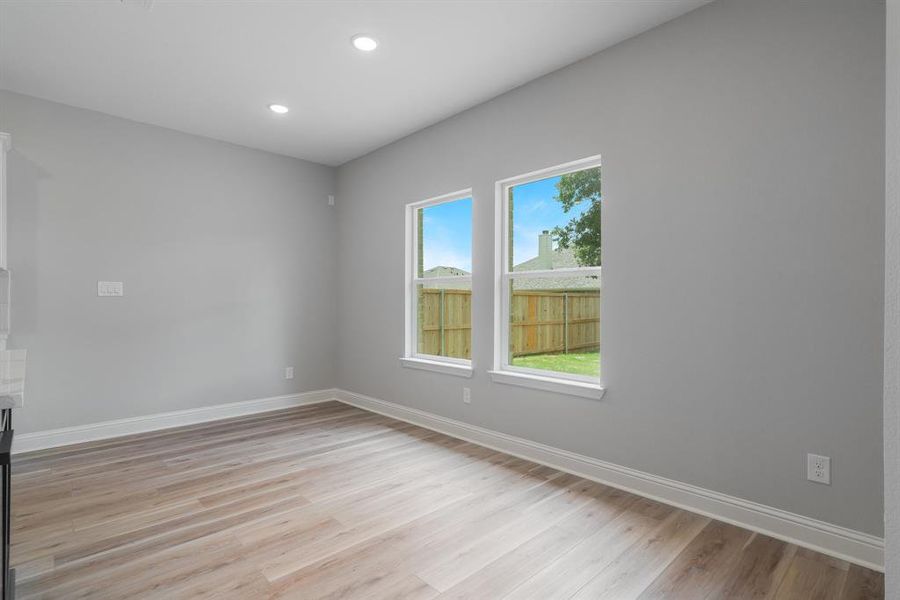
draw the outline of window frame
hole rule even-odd
[[[490,372],[494,382],[523,386],[593,398],[601,398],[605,391],[601,378],[511,365],[509,360],[510,304],[511,299],[509,282],[517,278],[557,278],[571,276],[596,275],[598,279],[598,287],[602,290],[602,266],[513,272],[509,264],[510,225],[509,220],[509,191],[512,187],[591,168],[601,167],[601,154],[499,180],[495,184],[495,279],[494,368]]]
[[[417,292],[417,285],[424,283],[468,282],[471,289],[472,275],[425,278],[419,277],[417,272],[419,240],[416,214],[418,210],[446,203],[468,199],[472,201],[472,219],[474,223],[474,207],[475,201],[471,187],[453,192],[406,204],[405,209],[405,271],[404,308],[405,332],[404,353],[400,360],[403,366],[468,377],[472,376],[472,360],[418,353]],[[470,256],[472,256],[474,274],[474,255],[470,247]]]

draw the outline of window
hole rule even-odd
[[[404,366],[427,369],[456,375],[471,376],[471,361],[472,203],[471,190],[466,190],[407,205],[406,226],[406,346],[404,358],[400,360]]]
[[[496,381],[592,397],[602,396],[600,346],[601,266],[601,166],[599,156],[497,182],[497,265],[498,281],[495,335],[495,366],[492,377]]]

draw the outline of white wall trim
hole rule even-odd
[[[884,351],[883,414],[885,535],[886,539],[886,557],[885,598],[900,598],[900,75],[900,0],[888,0],[886,7],[886,42],[885,207]]]
[[[300,393],[189,409],[107,421],[50,430],[15,435],[13,447],[14,454],[111,438],[253,414],[329,401],[335,399],[335,390],[327,389]]]
[[[696,513],[701,514],[872,569],[883,572],[884,540],[878,537],[786,511],[564,450],[397,404],[343,390],[335,390],[336,399],[349,405],[388,416],[577,475]]]

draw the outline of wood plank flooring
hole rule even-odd
[[[408,424],[336,403],[329,403],[19,456],[14,461],[13,561],[18,573],[17,598],[183,599],[433,599],[522,600],[811,598],[856,600],[884,598],[882,575],[760,535]]]

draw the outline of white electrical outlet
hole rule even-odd
[[[830,465],[830,457],[813,454],[807,454],[807,476],[808,480],[818,483],[830,485],[831,476]]]
[[[329,195],[328,198],[328,205],[330,206],[334,206],[335,204],[335,199],[334,195]]]
[[[466,387],[464,388],[463,389],[463,402],[467,404],[471,404],[471,392],[470,388]]]
[[[294,377],[294,368],[292,367],[285,367],[284,372],[284,378],[288,380],[293,379]]]
[[[124,295],[123,282],[105,281],[98,281],[97,290],[97,295],[103,297],[120,297]]]

